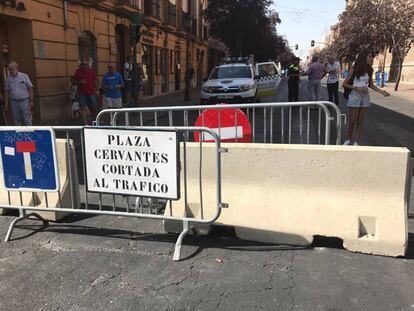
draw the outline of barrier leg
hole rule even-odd
[[[184,220],[183,223],[183,230],[179,236],[176,243],[173,258],[174,261],[178,261],[180,260],[180,256],[183,238],[186,236],[189,230],[189,227],[188,220]]]
[[[6,235],[5,242],[11,241],[10,240],[10,238],[12,233],[14,229],[16,224],[21,221],[29,218],[32,216],[39,220],[43,222],[43,224],[47,226],[49,224],[48,221],[47,221],[39,215],[35,213],[30,213],[28,214],[27,215],[25,210],[20,210],[19,215],[20,213],[20,216],[12,221],[12,222],[9,227],[8,231]]]

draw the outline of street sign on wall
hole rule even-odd
[[[136,129],[96,128],[84,128],[85,157],[87,181],[87,190],[91,192],[138,196],[177,200],[180,198],[178,160],[179,162],[179,145],[176,131],[148,131]]]
[[[11,128],[2,128],[0,131],[0,137],[1,157],[4,186],[6,190],[11,191],[55,192],[59,191],[59,178],[54,131],[50,128],[46,129],[26,128],[19,130]]]

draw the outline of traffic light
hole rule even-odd
[[[297,43],[295,46],[295,50],[299,50],[299,45]]]
[[[314,47],[315,45],[315,40],[311,40],[311,47]]]
[[[141,31],[140,30],[142,25],[141,22],[141,14],[139,13],[132,13],[131,16],[130,33],[129,31],[130,37],[130,44],[133,45],[134,45],[140,42],[141,35]]]

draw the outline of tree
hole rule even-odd
[[[384,22],[385,14],[383,3],[390,0],[358,0],[354,5],[350,5],[339,17],[339,23],[335,26],[339,33],[338,37],[334,42],[332,48],[335,53],[342,59],[347,62],[355,60],[356,56],[360,51],[368,48],[378,53],[384,49],[384,43],[386,42],[386,38],[384,34],[387,26]]]
[[[414,0],[393,0],[389,2],[389,8],[391,12],[388,22],[390,23],[386,31],[387,43],[391,48],[393,56],[397,58],[398,64],[398,69],[397,78],[395,86],[395,91],[398,91],[400,80],[401,82],[402,69],[405,58],[410,50],[414,39]]]
[[[286,48],[282,37],[277,34],[276,27],[281,21],[277,12],[270,9],[271,0],[210,0],[207,8],[204,13],[204,17],[210,22],[210,32],[212,36],[221,39],[229,48],[233,56],[247,56],[254,53],[256,60],[262,61],[266,61],[270,59],[276,60],[280,54],[284,52]]]
[[[387,47],[391,47],[394,57],[397,57],[398,65],[398,76],[395,90],[397,90],[401,76],[402,64],[412,45],[414,31],[413,27],[414,21],[414,0],[358,0],[352,5],[348,6],[346,10],[339,16],[339,22],[335,27],[339,34],[332,47],[333,52],[344,61],[348,62],[352,62],[360,51],[364,49],[370,49],[376,54],[387,50]]]

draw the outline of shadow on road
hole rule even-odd
[[[323,247],[333,249],[344,249],[342,239],[329,237],[315,236],[313,242],[310,246],[298,246],[282,244],[269,244],[243,240],[237,238],[232,227],[213,226],[210,235],[206,236],[195,236],[190,235],[185,238],[183,245],[195,248],[183,259],[187,260],[195,257],[205,249],[216,248],[234,251],[248,251],[260,252],[279,251],[312,250],[317,247]],[[160,242],[175,244],[178,234],[160,233],[145,233],[129,230],[109,228],[103,228],[80,225],[74,225],[75,222],[83,219],[92,218],[88,215],[75,215],[66,219],[64,223],[53,223],[49,227],[38,224],[21,225],[16,226],[15,237],[11,241],[18,241],[29,237],[39,232],[44,232],[68,234],[83,236],[93,236],[105,238],[135,241]],[[409,233],[408,238],[408,247],[406,256],[400,257],[404,259],[414,259],[414,233]],[[24,234],[21,230],[26,231]]]

